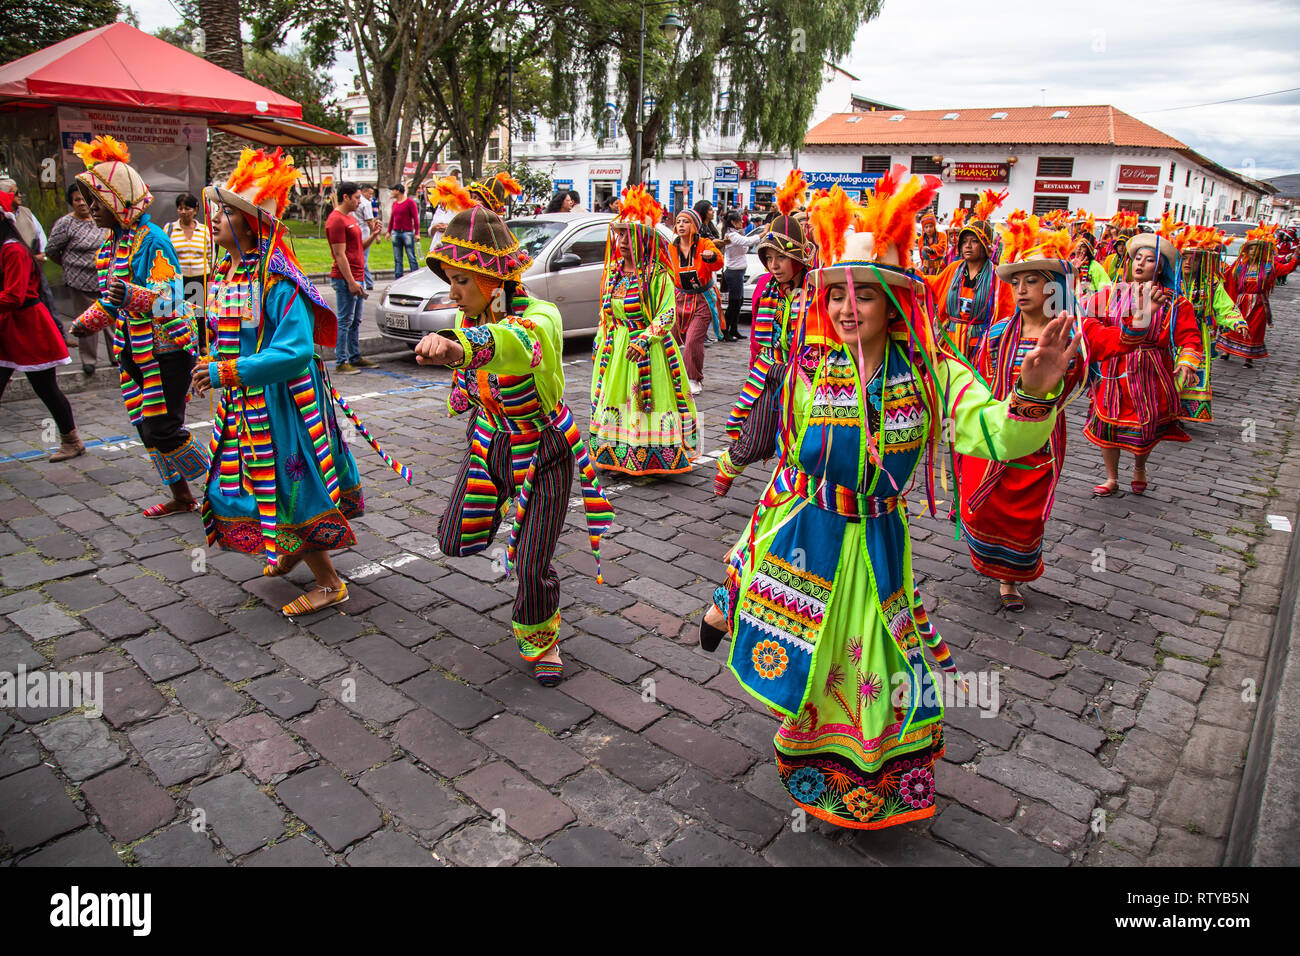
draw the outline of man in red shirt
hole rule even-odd
[[[363,240],[360,224],[350,215],[357,209],[361,197],[360,188],[355,182],[343,181],[336,187],[336,206],[327,219],[324,230],[335,263],[329,276],[336,295],[338,328],[335,371],[340,374],[354,374],[362,368],[372,367],[377,364],[361,358],[359,347],[359,333],[362,316],[362,307],[365,297]]]
[[[389,218],[388,235],[392,240],[394,257],[394,279],[401,278],[404,271],[403,248],[409,258],[410,268],[413,272],[419,268],[416,253],[416,237],[419,231],[418,210],[414,200],[406,196],[404,185],[400,182],[391,187],[394,199]]]

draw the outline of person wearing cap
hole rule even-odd
[[[281,608],[290,618],[349,601],[347,588],[331,561],[328,551],[353,546],[357,540],[349,521],[365,513],[359,471],[335,419],[329,384],[314,346],[333,347],[338,333],[337,318],[302,271],[286,239],[287,230],[281,219],[298,172],[284,152],[245,149],[224,187],[207,186],[203,196],[218,209],[212,220],[213,237],[224,255],[208,288],[207,309],[211,350],[194,369],[191,381],[196,394],[220,389],[211,447],[214,466],[208,476],[202,515],[209,545],[265,557],[263,575],[282,577],[303,560],[315,577],[315,588]]]
[[[742,392],[725,426],[730,445],[718,459],[718,471],[714,481],[714,494],[724,497],[739,474],[753,462],[769,459],[775,454],[780,412],[779,396],[794,342],[799,309],[803,299],[804,278],[814,256],[812,245],[806,238],[804,224],[795,213],[806,197],[807,184],[800,170],[793,170],[777,193],[778,216],[759,237],[758,256],[769,273],[759,284],[759,303],[753,312],[752,335],[759,345]]]
[[[594,369],[591,390],[590,447],[595,467],[632,475],[664,475],[690,472],[699,453],[700,438],[694,402],[687,381],[681,349],[672,332],[675,314],[673,268],[677,253],[660,238],[656,228],[664,210],[641,185],[623,192],[619,216],[610,221],[601,290],[599,327],[593,348]]]
[[[1276,246],[1275,233],[1261,222],[1259,227],[1248,231],[1245,242],[1225,278],[1228,292],[1247,324],[1234,331],[1220,332],[1216,344],[1222,358],[1228,360],[1232,354],[1244,358],[1244,367],[1252,369],[1254,362],[1269,356],[1265,341],[1266,330],[1273,322],[1270,299],[1277,276]]]
[[[920,259],[921,273],[927,276],[936,276],[946,267],[944,261],[948,244],[945,234],[937,230],[937,219],[933,212],[927,212],[921,216],[921,235],[918,239],[918,251]]]
[[[100,296],[73,322],[72,332],[79,336],[94,335],[111,326],[125,408],[172,499],[143,509],[144,517],[155,518],[198,509],[188,483],[205,477],[209,463],[206,442],[198,442],[184,426],[197,338],[193,307],[185,301],[179,260],[169,239],[145,211],[154,200],[146,184],[131,164],[127,146],[105,135],[73,146],[87,168],[76,176],[97,225],[111,231],[96,259]]]
[[[551,562],[565,521],[576,464],[597,578],[601,583],[599,543],[614,519],[572,413],[564,398],[562,317],[554,304],[531,296],[520,280],[532,260],[499,215],[480,201],[491,189],[467,190],[449,176],[435,187],[437,201],[458,211],[427,255],[428,266],[450,285],[450,295],[459,307],[453,329],[427,334],[415,348],[419,364],[447,366],[454,371],[448,406],[453,415],[469,411],[466,434],[469,445],[438,526],[439,548],[449,556],[467,556],[486,550],[507,514],[512,522],[503,565],[519,579],[511,620],[518,651],[540,685],[551,688],[561,681],[563,667],[558,646],[560,623],[560,580]],[[519,194],[518,184],[508,176],[495,182],[508,194]]]
[[[958,232],[959,258],[936,275],[927,279],[935,295],[937,307],[936,328],[940,337],[948,336],[955,350],[972,360],[975,355],[981,338],[993,322],[1010,316],[1015,310],[1011,289],[997,278],[994,267],[996,249],[993,228],[989,219],[1008,194],[984,190],[973,211],[971,220],[964,223]]]
[[[38,265],[17,227],[13,194],[0,191],[0,398],[15,370],[23,372],[37,395],[49,411],[61,437],[60,448],[51,455],[50,461],[59,462],[84,454],[85,446],[79,437],[70,404],[57,383],[56,368],[71,361],[67,347],[39,293]]]
[[[902,499],[919,468],[917,488],[931,491],[940,438],[951,439],[961,453],[1006,461],[1040,448],[1054,429],[1061,382],[1078,345],[1069,341],[1069,317],[1048,322],[1006,399],[996,399],[965,362],[935,340],[924,278],[912,270],[916,216],[936,195],[942,181],[932,175],[916,182],[901,164],[880,178],[866,207],[856,207],[838,184],[809,216],[822,266],[809,273],[810,300],[799,352],[791,361],[783,384],[780,459],[766,493],[728,557],[727,583],[717,590],[700,628],[706,649],[730,632],[729,667],[744,689],[783,717],[773,742],[781,784],[800,809],[817,818],[851,829],[878,829],[931,817],[936,811],[935,763],[944,755],[943,711],[925,648],[948,674],[956,674],[951,655],[926,613],[913,577],[907,511]]]
[[[675,336],[682,346],[691,395],[702,392],[705,336],[710,323],[718,324],[717,298],[712,276],[724,266],[723,258],[711,240],[701,235],[702,222],[696,210],[686,208],[677,213],[675,220],[676,239],[673,244],[673,256],[676,311]]]
[[[1221,250],[1229,241],[1227,235],[1214,227],[1181,224],[1173,239],[1179,254],[1182,292],[1191,304],[1201,330],[1202,358],[1196,369],[1196,378],[1180,393],[1181,419],[1192,422],[1212,422],[1212,358],[1215,337],[1219,334],[1244,331],[1247,324],[1229,292],[1225,281]]]
[[[1189,442],[1190,437],[1178,422],[1182,412],[1179,395],[1196,380],[1196,370],[1204,360],[1200,329],[1190,302],[1178,293],[1178,253],[1171,239],[1155,233],[1143,233],[1128,239],[1124,278],[1081,302],[1082,314],[1094,316],[1109,326],[1130,324],[1130,318],[1150,310],[1152,315],[1142,342],[1126,354],[1100,363],[1100,378],[1093,389],[1090,417],[1083,434],[1101,450],[1108,479],[1092,489],[1095,497],[1109,497],[1117,493],[1120,451],[1134,454],[1132,493],[1142,495],[1148,487],[1146,465],[1150,453],[1160,441]]]
[[[1025,610],[1020,584],[1038,579],[1043,573],[1043,535],[1065,459],[1067,430],[1065,417],[1059,414],[1048,442],[1015,461],[961,457],[958,468],[961,526],[975,571],[1000,582],[1000,607],[1013,613]],[[1068,232],[1044,228],[1038,217],[1017,210],[1001,230],[1003,263],[997,266],[998,276],[1013,289],[1017,310],[1010,318],[995,322],[981,342],[974,365],[997,399],[1010,396],[1024,359],[1036,347],[1048,323],[1056,317],[1078,315]],[[1089,364],[1121,356],[1143,342],[1148,316],[1126,317],[1120,325],[1108,326],[1091,317],[1082,318],[1073,333],[1083,337],[1086,352],[1071,362],[1065,374],[1064,403],[1087,381]]]
[[[723,280],[727,290],[728,300],[722,340],[732,342],[740,340],[739,319],[741,311],[748,250],[761,239],[761,234],[746,235],[741,228],[742,217],[738,209],[731,209],[724,216],[725,231],[723,252],[724,258]]]

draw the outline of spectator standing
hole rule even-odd
[[[197,219],[199,200],[193,194],[184,193],[175,198],[178,218],[163,228],[174,247],[181,269],[185,299],[202,315],[206,307],[206,295],[208,278],[214,266],[212,236],[208,227]],[[207,323],[201,320],[198,324],[199,355],[207,352]]]
[[[580,197],[575,189],[557,191],[546,208],[546,213],[568,213],[580,205]]]
[[[403,250],[409,259],[410,269],[415,272],[419,267],[416,248],[419,231],[419,216],[417,206],[414,200],[406,196],[404,185],[400,182],[391,187],[395,200],[391,209],[388,228],[388,234],[393,243],[394,265],[394,278],[401,278],[404,271]]]
[[[46,253],[51,260],[62,267],[64,281],[71,298],[73,319],[85,312],[99,297],[96,257],[108,231],[95,224],[84,196],[75,183],[65,191],[70,212],[56,220],[49,235]],[[94,373],[98,357],[99,336],[85,336],[78,341],[83,371],[87,376]],[[106,328],[100,333],[106,345],[109,362],[115,365],[110,329]]]
[[[757,231],[748,235],[741,232],[742,216],[738,210],[729,210],[724,219],[726,230],[724,237],[724,266],[723,277],[728,299],[722,341],[732,342],[740,340],[739,319],[742,306],[744,281],[748,249],[762,238],[762,233]]]
[[[38,266],[39,280],[39,297],[45,305],[61,334],[63,334],[62,324],[59,320],[51,289],[43,271],[47,238],[43,228],[33,212],[23,205],[23,197],[14,179],[6,177],[0,180],[0,190],[14,196],[13,219],[20,238],[27,246]]]
[[[699,233],[701,237],[710,239],[716,242],[722,240],[714,220],[714,209],[711,203],[706,199],[702,199],[694,205],[694,210],[699,218],[701,225]]]
[[[365,280],[364,243],[360,221],[354,216],[358,206],[364,203],[360,188],[355,182],[343,181],[336,187],[336,206],[327,219],[325,227],[326,236],[334,262],[330,277],[336,298],[338,327],[335,371],[340,374],[354,374],[364,367],[371,367],[376,364],[360,358],[359,335],[363,302],[366,297]]]
[[[373,198],[374,188],[368,185],[361,188],[357,207],[352,214],[362,228],[364,279],[364,288],[371,291],[374,287],[374,280],[369,261],[370,247],[383,227],[375,211]]]

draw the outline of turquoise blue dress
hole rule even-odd
[[[209,291],[208,311],[214,362],[208,368],[211,383],[221,394],[212,443],[212,465],[207,481],[204,518],[210,544],[248,553],[265,552],[269,564],[279,556],[349,547],[357,542],[348,520],[365,512],[358,467],[339,429],[328,383],[314,349],[314,329],[333,326],[336,318],[312,285],[277,248],[263,264],[265,253],[246,255],[233,282],[226,280],[223,265]],[[238,315],[237,356],[232,352]]]

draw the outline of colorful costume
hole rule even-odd
[[[1138,216],[1135,212],[1119,211],[1111,218],[1110,223],[1115,230],[1115,237],[1102,255],[1106,272],[1111,281],[1120,281],[1126,273],[1132,251],[1129,246],[1129,241],[1137,234]]]
[[[727,584],[715,593],[715,605],[727,618],[732,638],[729,666],[744,688],[784,717],[774,739],[778,773],[791,798],[809,814],[847,828],[876,829],[931,816],[935,811],[934,763],[943,755],[942,710],[923,644],[946,671],[956,672],[946,646],[927,617],[913,578],[907,512],[903,498],[925,453],[934,465],[941,419],[954,419],[957,450],[1006,460],[1040,447],[1053,431],[1055,403],[1017,393],[998,403],[963,361],[938,353],[924,305],[922,278],[908,270],[915,212],[930,202],[941,182],[935,177],[897,187],[905,169],[900,166],[880,180],[865,210],[853,211],[839,186],[811,215],[822,261],[835,263],[810,276],[814,298],[782,387],[781,459],[749,526],[728,556]],[[844,346],[824,315],[827,286],[844,282],[850,271],[853,282],[883,285],[899,313],[877,373],[862,382],[855,351]],[[846,238],[842,230],[852,216],[859,230]]]
[[[689,390],[680,349],[671,332],[674,319],[674,289],[669,256],[675,256],[654,230],[662,210],[649,194],[635,188],[625,191],[618,218],[611,222],[602,284],[599,328],[593,345],[594,369],[591,392],[590,448],[596,467],[633,475],[688,473],[698,452],[699,436],[694,402]],[[636,267],[628,272],[615,248],[614,229],[629,230]],[[627,355],[632,346],[636,359]]]
[[[770,267],[768,260],[773,254],[784,255],[800,263],[801,267],[789,286],[783,286],[769,273],[759,282],[757,307],[753,310],[752,337],[758,347],[741,394],[726,424],[726,432],[731,444],[718,459],[718,474],[715,478],[715,493],[725,495],[736,477],[751,463],[772,457],[776,451],[776,439],[779,426],[779,398],[803,294],[803,276],[813,257],[812,245],[805,237],[803,223],[793,214],[804,198],[807,185],[799,170],[793,170],[778,192],[777,202],[780,215],[771,222],[758,245],[758,254],[765,267]]]
[[[1175,293],[1167,305],[1156,309],[1141,343],[1126,355],[1100,362],[1100,381],[1094,386],[1091,414],[1083,434],[1097,446],[1124,449],[1138,456],[1148,455],[1157,443],[1167,440],[1183,442],[1191,439],[1178,423],[1184,412],[1174,377],[1178,368],[1197,369],[1204,361],[1200,327],[1190,301]],[[1166,290],[1178,288],[1174,271],[1178,253],[1171,242],[1162,236],[1144,232],[1128,241],[1130,261],[1123,282],[1106,287],[1082,303],[1084,314],[1098,318],[1104,325],[1117,326],[1136,309],[1130,256],[1141,248],[1156,248],[1158,259],[1158,281]]]
[[[689,237],[689,250],[683,254],[675,240],[670,246],[673,275],[676,316],[674,333],[683,354],[688,381],[697,384],[703,381],[704,340],[710,323],[717,327],[719,315],[716,290],[713,283],[713,275],[723,268],[724,259],[711,239],[700,235],[701,225],[699,215],[687,208],[677,215],[690,218],[694,230]],[[711,260],[705,258],[706,253],[711,254]]]
[[[936,276],[927,279],[936,298],[937,313],[935,317],[937,334],[941,337],[946,335],[954,352],[974,359],[980,340],[993,322],[1010,316],[1016,310],[1010,287],[996,277],[997,248],[989,218],[1005,198],[1007,193],[996,194],[991,190],[985,190],[975,208],[972,220],[961,227],[958,237],[958,249],[966,235],[974,235],[984,248],[988,257],[975,277],[970,277],[966,262],[960,256]]]
[[[962,457],[958,466],[962,528],[975,571],[1005,582],[1033,581],[1043,574],[1042,537],[1054,500],[1054,492],[1066,457],[1066,417],[1058,415],[1048,443],[1015,461]],[[1074,281],[1069,261],[1070,239],[1066,233],[1041,229],[1030,215],[1023,231],[1015,229],[1017,217],[1013,215],[1004,234],[1004,263],[998,266],[999,276],[1009,282],[1016,272],[1037,271],[1066,291],[1062,308],[1068,314],[1075,312],[1069,291]],[[1019,309],[1011,318],[996,322],[985,337],[975,365],[997,400],[1011,397],[1025,357],[1037,344],[1037,339],[1025,338]],[[1065,377],[1062,405],[1088,378],[1088,363],[1116,358],[1142,342],[1145,334],[1123,325],[1105,326],[1093,318],[1083,318],[1079,329],[1086,338],[1086,356],[1072,360]],[[1023,609],[1023,603],[1014,598],[1011,609]]]
[[[1223,332],[1240,331],[1246,323],[1225,286],[1220,249],[1228,242],[1226,234],[1213,228],[1184,225],[1173,241],[1179,250],[1183,292],[1191,304],[1201,331],[1202,345],[1202,359],[1196,370],[1196,381],[1181,392],[1182,418],[1189,421],[1212,422],[1211,356],[1213,340]]]
[[[922,234],[917,238],[917,249],[920,262],[920,273],[931,277],[938,274],[944,269],[948,242],[944,233],[937,231],[937,219],[933,213],[927,213],[921,217]],[[927,240],[924,231],[927,225],[936,229],[932,239]]]
[[[450,178],[437,185],[438,202],[458,211],[426,258],[430,267],[445,280],[448,267],[472,273],[490,304],[486,315],[470,317],[458,311],[454,329],[439,334],[457,341],[464,354],[455,369],[448,405],[451,414],[468,413],[466,433],[469,445],[438,526],[439,547],[448,555],[467,556],[487,549],[507,513],[512,518],[505,565],[520,581],[512,615],[512,628],[522,659],[533,664],[538,681],[549,687],[559,681],[561,664],[539,661],[558,642],[560,582],[551,562],[563,526],[576,463],[599,582],[599,541],[614,519],[564,394],[562,319],[553,303],[530,297],[518,279],[532,261],[500,217],[475,201]],[[491,304],[503,294],[504,311]]]
[[[336,316],[303,273],[285,240],[284,225],[278,221],[297,173],[287,157],[246,149],[225,187],[207,187],[204,198],[225,207],[227,216],[244,215],[257,238],[257,246],[242,253],[231,274],[232,255],[226,254],[209,285],[207,304],[211,349],[207,373],[212,387],[220,390],[210,449],[213,465],[207,481],[203,515],[209,545],[264,556],[268,566],[309,553],[349,547],[357,542],[349,521],[365,512],[359,472],[334,415],[334,393],[314,346],[333,347],[337,334]],[[346,587],[336,602],[346,600]]]
[[[1276,256],[1272,232],[1265,226],[1250,231],[1237,259],[1226,275],[1227,290],[1247,324],[1235,331],[1219,332],[1217,346],[1221,352],[1240,356],[1250,361],[1268,357],[1265,339],[1267,329],[1272,323],[1270,296],[1277,277]]]
[[[125,408],[164,484],[201,479],[208,472],[207,452],[184,427],[197,332],[192,308],[185,300],[179,263],[169,239],[144,211],[154,199],[130,161],[126,147],[106,135],[73,147],[88,168],[75,178],[93,207],[93,198],[109,208],[118,224],[99,251],[96,262],[101,296],[74,323],[73,330],[95,334],[111,326]],[[116,278],[125,285],[125,299],[120,306],[107,301],[109,283]]]

